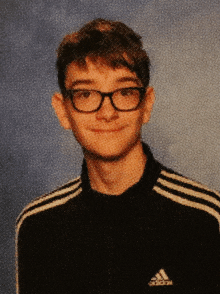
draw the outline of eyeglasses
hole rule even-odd
[[[80,89],[72,90],[66,90],[67,96],[71,99],[74,109],[80,112],[87,113],[96,112],[101,108],[104,101],[105,97],[109,97],[111,103],[115,110],[120,111],[132,111],[137,109],[140,105],[143,100],[146,89],[143,87],[131,87],[125,88],[118,89],[112,92],[105,93],[95,90]]]

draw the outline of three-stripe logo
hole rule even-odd
[[[150,286],[166,286],[173,285],[173,281],[169,279],[169,278],[165,272],[165,270],[164,269],[160,269],[160,270],[155,276],[151,278],[151,281],[147,284]]]

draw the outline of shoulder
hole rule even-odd
[[[21,227],[25,220],[30,218],[32,216],[38,215],[44,212],[52,210],[54,208],[61,207],[71,199],[76,197],[82,192],[81,181],[81,177],[78,177],[73,180],[69,182],[48,194],[46,194],[42,196],[35,199],[26,206],[22,211],[18,217],[16,221],[16,233],[18,234],[19,231]]]
[[[168,168],[162,167],[161,171],[157,180],[153,188],[156,193],[166,198],[183,206],[193,208],[197,210],[203,211],[207,213],[218,221],[220,228],[220,196],[219,192],[210,189],[206,186],[179,174]]]

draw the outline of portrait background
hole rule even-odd
[[[0,273],[1,281],[0,292],[6,294],[15,293],[15,265],[14,252],[15,220],[25,205],[33,199],[56,188],[71,179],[79,175],[81,169],[82,155],[80,148],[69,131],[63,132],[51,107],[51,97],[58,89],[55,66],[56,56],[55,51],[65,34],[78,30],[85,23],[98,17],[122,21],[143,37],[143,44],[151,59],[151,85],[155,87],[156,101],[151,120],[143,129],[143,138],[150,146],[156,158],[165,165],[214,189],[220,190],[220,79],[220,0],[96,0],[39,0],[1,0],[1,17],[3,25],[1,64],[0,137],[0,192],[1,260]]]

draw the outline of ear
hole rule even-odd
[[[144,112],[143,124],[147,123],[150,119],[151,114],[153,107],[155,99],[155,93],[153,87],[147,87],[145,95],[145,99]]]
[[[55,93],[52,97],[52,105],[58,118],[61,125],[64,129],[71,129],[71,126],[68,113],[66,107],[64,99],[62,94],[60,93]]]

